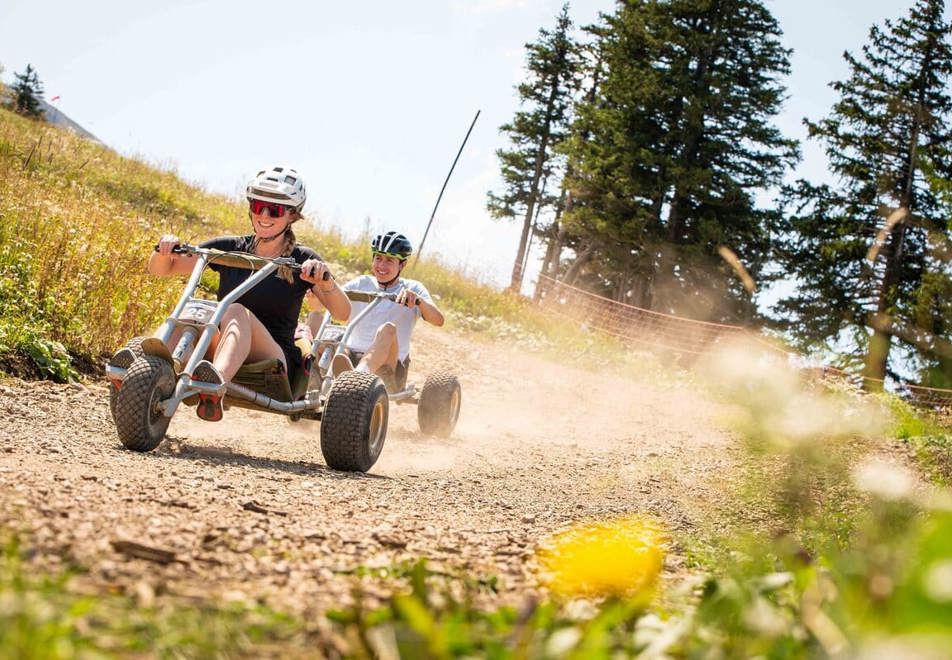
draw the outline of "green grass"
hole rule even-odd
[[[77,588],[78,571],[51,573],[38,571],[26,562],[22,549],[15,540],[8,540],[0,551],[0,657],[43,660],[77,658],[126,657],[186,658],[278,656],[273,648],[296,649],[301,657],[310,642],[303,622],[256,604],[198,605],[166,596],[155,598],[154,603],[112,592],[92,594]]]
[[[76,376],[76,367],[96,360],[129,338],[158,323],[175,299],[180,283],[154,280],[145,273],[145,259],[158,234],[174,230],[187,237],[205,227],[219,231],[238,230],[232,202],[204,193],[178,180],[172,173],[163,172],[62,131],[0,110],[0,339],[0,364],[15,372],[26,362],[34,365],[33,375],[64,379]]]
[[[946,487],[952,486],[952,434],[944,432],[934,434],[911,437],[907,441],[912,448],[921,467],[933,482]]]
[[[382,608],[367,610],[360,607],[330,613],[330,617],[343,637],[351,641],[351,655],[372,657],[433,658],[473,657],[514,658],[557,657],[573,652],[579,657],[609,657],[610,653],[634,654],[639,646],[633,635],[645,610],[644,603],[616,599],[583,613],[555,600],[527,598],[521,606],[484,607],[478,604],[495,590],[495,580],[477,580],[465,575],[431,571],[424,560],[407,567],[399,567],[387,573],[409,581],[410,588],[395,595]]]
[[[476,657],[513,658],[556,657],[599,658],[632,657],[653,645],[666,657],[747,657],[790,658],[852,656],[877,649],[887,657],[914,657],[945,652],[952,643],[952,600],[948,574],[952,565],[952,514],[942,511],[924,512],[908,503],[875,501],[867,512],[856,513],[853,541],[848,547],[810,554],[790,538],[734,537],[729,560],[719,561],[705,577],[671,585],[663,600],[645,608],[644,601],[613,598],[584,601],[527,598],[519,607],[487,607],[478,605],[487,588],[471,579],[430,573],[422,563],[414,567],[411,588],[390,599],[383,607],[368,612],[358,607],[331,615],[341,635],[351,642],[354,655],[424,658]]]
[[[929,411],[915,408],[895,395],[884,394],[879,396],[890,412],[894,421],[891,435],[907,444],[921,471],[935,484],[946,487],[952,486],[952,433],[947,420]]]

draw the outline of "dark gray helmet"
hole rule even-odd
[[[377,235],[371,242],[371,251],[374,253],[379,253],[405,260],[411,256],[413,251],[411,242],[404,235],[394,231],[391,231],[384,234]]]

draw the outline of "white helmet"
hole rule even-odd
[[[303,206],[306,200],[306,189],[303,180],[295,169],[281,166],[276,166],[259,172],[249,183],[246,189],[246,195],[249,200],[255,199],[263,201],[278,203],[293,207],[299,211]]]

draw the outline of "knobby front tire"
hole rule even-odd
[[[143,452],[150,451],[159,445],[164,437],[170,421],[159,409],[158,405],[161,401],[170,397],[175,388],[175,375],[173,369],[164,359],[149,355],[141,355],[132,364],[115,398],[114,419],[120,440],[127,449]]]
[[[321,450],[327,465],[332,469],[344,471],[366,472],[372,467],[381,453],[386,437],[389,413],[389,399],[383,382],[376,375],[355,371],[346,371],[336,378],[322,414],[321,427]]]

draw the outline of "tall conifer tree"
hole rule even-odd
[[[799,280],[799,290],[776,307],[785,318],[784,325],[805,343],[839,341],[851,337],[866,353],[864,374],[873,380],[890,376],[889,365],[895,336],[906,356],[915,356],[919,348],[929,352],[927,334],[945,333],[948,301],[940,292],[948,290],[948,262],[938,258],[935,247],[948,241],[949,222],[935,191],[926,179],[924,167],[929,166],[938,178],[952,179],[952,103],[948,86],[952,70],[951,25],[943,19],[944,0],[917,0],[906,17],[872,27],[861,55],[843,54],[851,70],[848,79],[830,84],[841,95],[828,117],[817,122],[806,121],[810,136],[824,145],[836,185],[815,185],[801,180],[792,194],[793,215],[789,218],[786,269]]]
[[[517,87],[522,108],[511,121],[499,129],[507,134],[512,144],[510,148],[497,150],[504,186],[502,193],[489,193],[487,207],[493,216],[499,218],[522,218],[523,226],[511,278],[511,288],[518,292],[521,288],[529,235],[541,206],[551,206],[558,200],[558,195],[546,195],[545,189],[557,190],[559,175],[554,147],[563,140],[568,126],[570,109],[579,84],[580,55],[571,33],[572,23],[565,4],[552,31],[541,29],[537,42],[526,44],[528,79]]]
[[[751,298],[717,254],[721,245],[732,248],[756,279],[770,254],[769,224],[777,217],[775,211],[758,207],[755,194],[778,183],[786,169],[799,158],[795,142],[784,138],[771,122],[780,109],[785,92],[781,79],[789,70],[789,51],[781,46],[778,22],[759,0],[623,0],[598,29],[600,57],[606,71],[596,99],[580,105],[568,148],[573,174],[568,183],[574,203],[566,219],[596,253],[597,275],[607,287],[630,286],[633,303],[665,311],[707,314],[715,318],[751,317],[755,309]]]

